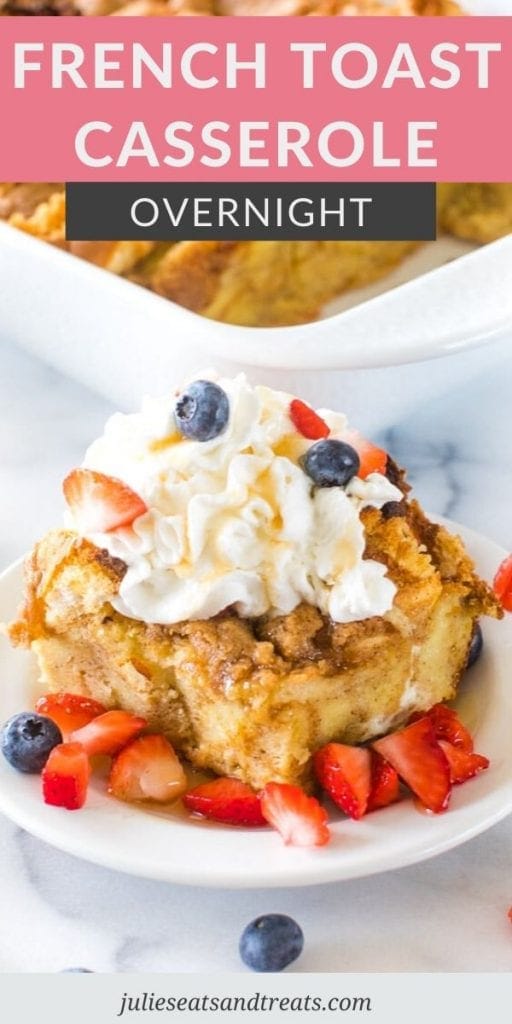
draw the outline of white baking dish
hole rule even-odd
[[[166,390],[201,370],[213,366],[230,373],[244,368],[253,378],[302,395],[318,406],[342,407],[368,432],[383,428],[412,411],[420,403],[479,374],[492,360],[512,360],[512,235],[363,301],[364,293],[352,293],[351,300],[360,303],[312,324],[282,328],[240,328],[214,322],[0,223],[0,335],[11,338],[52,365],[108,397],[122,409],[138,404],[142,393]],[[398,271],[401,278],[453,253],[449,242],[429,246]],[[389,287],[389,277],[380,287]]]

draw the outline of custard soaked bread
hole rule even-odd
[[[238,778],[258,789],[271,780],[311,784],[311,755],[331,739],[355,744],[384,734],[416,712],[453,697],[465,667],[475,624],[483,613],[499,618],[500,608],[491,591],[477,576],[460,540],[427,520],[417,503],[408,499],[404,476],[385,455],[349,430],[342,416],[322,412],[323,440],[311,443],[311,411],[285,394],[248,386],[242,379],[221,384],[229,404],[229,421],[217,439],[196,440],[154,429],[166,404],[147,406],[139,417],[116,417],[64,486],[75,528],[52,532],[39,543],[26,565],[26,597],[17,622],[9,630],[14,643],[32,648],[38,658],[44,689],[85,693],[111,708],[121,707],[147,719],[151,730],[162,731],[193,766]],[[107,530],[101,516],[120,506],[119,487],[123,487],[123,516],[133,500],[134,523]],[[342,478],[330,460],[343,450]],[[98,522],[96,504],[103,502]]]
[[[478,581],[460,543],[441,529],[431,527],[413,503],[405,515],[387,520],[377,513],[365,516],[369,554],[384,561],[399,590],[394,609],[385,616],[336,626],[316,609],[304,603],[284,617],[251,621],[230,612],[205,622],[186,622],[173,626],[149,625],[121,616],[110,604],[124,568],[87,543],[62,530],[49,535],[36,549],[27,567],[27,599],[21,620],[10,631],[15,642],[31,645],[37,656],[45,690],[66,690],[91,696],[109,708],[121,707],[145,718],[151,730],[164,732],[176,749],[196,767],[239,778],[257,789],[270,781],[309,783],[311,754],[332,739],[353,743],[371,739],[403,723],[413,713],[454,697],[465,664],[475,621],[482,613],[495,614],[495,603],[486,588]]]

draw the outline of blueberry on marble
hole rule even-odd
[[[29,773],[37,773],[42,770],[52,749],[63,741],[61,731],[50,718],[33,712],[23,712],[12,717],[6,722],[1,732],[0,748],[7,761],[19,771]]]
[[[307,474],[318,487],[325,487],[344,486],[358,473],[360,466],[360,460],[358,454],[352,446],[342,441],[334,439],[323,439],[312,445],[308,450],[303,459],[303,468]]]
[[[299,925],[290,917],[280,914],[268,914],[259,917],[252,921],[245,929],[240,939],[239,948],[241,959],[252,971],[263,972],[276,972],[281,971],[298,958],[302,951],[304,943],[304,935]]]
[[[482,653],[483,647],[483,636],[481,627],[479,623],[476,623],[474,629],[469,649],[466,667],[468,669],[472,667],[479,659]]]
[[[229,400],[224,390],[214,382],[202,380],[198,380],[191,384],[178,398],[175,408],[175,416],[177,427],[182,434],[189,439],[203,442],[208,441],[220,435],[226,428],[229,418]]]

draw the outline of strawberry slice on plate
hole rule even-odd
[[[282,783],[267,783],[261,794],[261,807],[264,818],[281,834],[285,844],[303,847],[323,846],[330,841],[327,812],[314,797],[310,797],[299,787]]]
[[[429,718],[425,716],[412,724],[373,743],[372,747],[392,765],[400,776],[425,807],[435,813],[439,813],[447,808],[451,792],[450,769],[446,755],[438,744],[432,723]]]
[[[312,440],[318,440],[329,436],[330,430],[328,426],[325,422],[312,408],[302,401],[298,399],[293,399],[290,404],[289,411],[289,415],[296,429],[306,438]]]
[[[221,777],[198,786],[188,792],[183,798],[183,802],[188,809],[211,820],[232,825],[255,826],[265,826],[267,822],[262,813],[260,797],[247,785],[236,779]]]
[[[444,740],[439,740],[439,744],[443,751],[448,761],[450,769],[450,775],[452,784],[461,784],[485,770],[489,767],[489,759],[482,755],[473,752],[469,752]]]
[[[63,734],[67,734],[86,725],[94,718],[106,712],[106,708],[100,703],[88,697],[72,693],[59,692],[50,693],[39,698],[34,709],[39,713],[51,718],[60,729]]]
[[[383,808],[398,800],[400,795],[399,789],[400,785],[398,774],[393,766],[374,750],[372,750],[371,786],[367,808],[368,812]]]
[[[444,704],[438,703],[425,713],[418,713],[411,718],[411,722],[416,721],[426,716],[430,719],[437,741],[444,740],[469,753],[473,752],[473,738],[461,721],[456,711]]]
[[[493,581],[493,589],[504,610],[512,612],[512,553],[500,564]]]
[[[47,804],[73,810],[79,809],[85,804],[90,773],[89,757],[79,743],[71,742],[57,745],[51,752],[42,773],[42,788],[44,800]]]
[[[319,750],[314,757],[314,770],[319,783],[337,806],[353,819],[359,819],[366,813],[371,786],[371,755],[369,749],[336,743],[330,743]]]
[[[133,521],[147,511],[146,503],[133,490],[120,480],[93,470],[79,468],[72,471],[63,482],[64,495],[79,530],[84,533],[109,532],[121,527],[130,525]]]
[[[355,449],[359,457],[360,463],[358,474],[360,478],[365,479],[369,474],[374,473],[386,474],[388,455],[386,451],[375,445],[364,437],[356,430],[351,429],[344,435],[343,439]]]
[[[146,726],[146,720],[122,710],[112,710],[100,715],[81,728],[71,733],[71,740],[80,743],[89,756],[98,755],[114,755],[138,735]]]
[[[108,788],[110,793],[118,799],[130,802],[135,801],[146,800],[162,803],[168,803],[176,799],[185,791],[187,784],[186,776],[174,749],[164,736],[156,733],[137,738],[122,750],[113,761],[109,778]]]

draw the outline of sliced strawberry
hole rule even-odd
[[[330,836],[327,812],[314,797],[308,797],[302,789],[293,785],[278,783],[268,783],[261,792],[261,809],[265,820],[280,833],[286,845],[292,845],[304,847],[321,846],[329,842]]]
[[[494,592],[501,604],[504,610],[512,612],[512,553],[501,563],[494,578],[493,585]]]
[[[70,734],[72,741],[79,742],[90,756],[102,754],[107,755],[113,755],[123,748],[143,730],[147,723],[144,719],[121,710],[112,710],[105,713],[95,718],[86,725]]]
[[[320,784],[336,805],[353,819],[360,819],[366,812],[371,785],[371,755],[368,749],[336,743],[330,743],[318,751],[314,757],[314,767],[316,776]]]
[[[85,803],[90,772],[88,756],[79,743],[72,742],[58,745],[51,752],[42,773],[42,784],[43,796],[45,803],[73,810],[81,808]]]
[[[443,751],[448,761],[450,769],[451,784],[461,784],[489,767],[489,760],[484,756],[472,752],[468,752],[460,747],[457,747],[445,740],[439,740],[439,744]]]
[[[260,798],[250,787],[235,779],[229,778],[218,778],[212,781],[198,786],[184,795],[183,802],[188,809],[209,819],[232,825],[257,826],[265,826],[267,822],[262,813]]]
[[[512,922],[512,906],[511,906],[508,911],[507,914],[509,921]]]
[[[120,480],[89,469],[74,469],[63,482],[63,488],[65,499],[73,514],[77,528],[83,533],[108,532],[123,526],[127,526],[148,510],[143,500],[129,487]]]
[[[41,697],[36,703],[35,711],[52,719],[59,728],[63,734],[67,734],[87,724],[94,718],[104,713],[106,709],[102,704],[90,698],[72,693],[61,692],[57,693],[51,693]]]
[[[324,421],[312,408],[302,401],[298,399],[293,399],[290,404],[289,412],[291,420],[298,431],[306,438],[312,440],[316,440],[328,437],[330,432],[328,425]]]
[[[460,720],[456,711],[444,704],[440,703],[435,705],[426,713],[418,713],[412,717],[410,721],[416,721],[426,716],[431,720],[437,741],[444,740],[469,753],[473,751],[473,741],[472,736]]]
[[[437,741],[432,723],[428,717],[424,717],[405,728],[376,741],[373,746],[394,768],[427,809],[437,813],[445,810],[448,805],[451,789],[449,764],[445,755]]]
[[[387,806],[392,803],[397,801],[399,797],[399,778],[395,768],[380,755],[374,749],[372,752],[372,770],[371,787],[367,809],[368,812],[376,810]]]
[[[360,467],[357,475],[364,480],[371,473],[378,473],[385,475],[387,467],[388,457],[386,451],[380,448],[360,435],[358,431],[351,429],[344,435],[343,439],[355,449],[358,454],[360,461]]]
[[[112,763],[108,786],[109,792],[118,799],[128,801],[150,800],[161,803],[167,803],[177,798],[185,791],[187,783],[184,771],[171,745],[162,735],[152,734],[135,739],[119,753]]]

